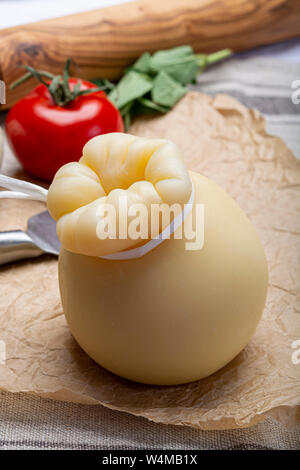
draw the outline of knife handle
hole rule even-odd
[[[30,258],[37,257],[43,254],[43,251],[38,248],[33,242],[27,233],[20,230],[13,231],[8,231],[0,232],[0,265],[2,265],[19,260]]]

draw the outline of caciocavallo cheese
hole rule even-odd
[[[200,174],[188,172],[177,148],[173,143],[158,139],[148,139],[115,133],[96,137],[86,144],[80,161],[65,165],[56,174],[48,194],[48,209],[57,222],[57,230],[62,246],[59,261],[59,282],[64,312],[74,338],[90,357],[103,367],[125,378],[148,384],[168,385],[185,383],[206,377],[227,364],[244,348],[254,333],[263,311],[266,298],[268,274],[264,251],[255,229],[237,203],[214,182]],[[121,260],[102,259],[103,255],[125,251],[147,243],[147,239],[124,237],[104,238],[98,229],[102,205],[112,204],[117,216],[126,208],[129,216],[135,204],[142,205],[147,209],[142,215],[150,226],[153,222],[152,205],[164,205],[164,209],[177,203],[182,208],[190,199],[193,191],[193,208],[180,227],[167,239],[143,256],[132,259]],[[189,226],[202,231],[202,244],[195,248],[184,230]],[[152,236],[157,236],[168,224],[161,219]],[[199,206],[204,216],[199,226],[197,219]],[[109,217],[106,227],[112,227]]]

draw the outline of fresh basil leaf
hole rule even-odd
[[[151,66],[156,65],[162,65],[167,62],[171,62],[190,56],[194,54],[193,48],[192,47],[188,45],[183,45],[185,46],[181,46],[170,49],[165,50],[161,50],[154,53],[151,58]]]
[[[135,71],[131,70],[123,76],[114,89],[109,93],[108,97],[119,109],[123,107],[128,103],[133,100],[141,97],[152,89],[153,83],[152,79],[146,75]]]
[[[126,132],[128,131],[131,123],[131,118],[130,111],[126,113],[123,117],[124,127]]]
[[[153,101],[159,105],[165,106],[170,108],[174,106],[187,92],[187,88],[183,86],[167,74],[166,72],[162,71],[156,77],[153,82],[153,87],[151,91],[151,96]]]
[[[119,110],[122,116],[124,116],[129,112],[130,112],[131,109],[133,105],[135,100],[132,100],[132,101],[128,103],[121,108],[119,108]]]
[[[137,100],[132,100],[132,101],[126,104],[126,105],[119,109],[120,112],[123,119],[125,130],[126,131],[128,131],[129,128],[131,123],[131,118],[134,114],[133,112],[133,108],[136,101]]]
[[[158,51],[150,58],[150,66],[152,71],[158,73],[163,71],[183,85],[193,82],[196,78],[198,73],[198,65],[197,58],[194,54],[193,49],[189,46],[181,46],[168,50]]]
[[[151,71],[150,63],[151,57],[150,53],[149,52],[145,52],[145,53],[141,55],[137,61],[132,65],[130,69],[132,69],[141,73],[149,74]]]
[[[155,103],[150,99],[152,98],[146,98],[142,97],[134,101],[133,107],[131,109],[130,113],[132,117],[137,117],[135,116],[154,114],[161,113],[165,113],[171,109],[168,107],[161,106]]]
[[[170,107],[166,106],[162,106],[158,104],[147,98],[141,97],[143,98],[139,98],[137,101],[140,105],[149,110],[149,112],[155,112],[164,113],[170,110]]]
[[[219,61],[231,55],[231,51],[227,49],[208,55],[204,54],[195,54],[191,46],[186,45],[167,50],[158,51],[151,56],[149,52],[145,52],[133,65],[126,69],[123,76],[116,85],[104,79],[94,80],[97,85],[103,87],[108,94],[108,98],[118,107],[125,123],[127,130],[133,117],[142,114],[156,113],[154,112],[164,113],[171,109],[187,92],[185,85],[189,83],[196,83],[197,75],[200,73],[209,65]]]

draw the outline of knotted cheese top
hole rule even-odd
[[[133,239],[128,236],[122,239],[100,238],[97,229],[101,211],[101,205],[111,204],[115,208],[117,216],[126,206],[129,214],[131,205],[142,204],[147,208],[147,216],[150,224],[151,205],[164,203],[170,206],[175,203],[183,205],[187,203],[191,195],[192,185],[187,169],[181,157],[178,147],[170,141],[159,139],[148,139],[120,133],[112,133],[94,137],[84,146],[82,158],[77,162],[68,163],[59,169],[49,189],[47,203],[50,214],[57,222],[57,233],[63,247],[72,252],[93,256],[99,256],[124,250],[138,245],[143,240]],[[159,225],[157,235],[164,227],[162,221]]]

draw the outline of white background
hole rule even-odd
[[[128,2],[130,0],[0,0],[0,29],[12,26],[33,22],[49,18],[53,18],[83,11],[97,9]]]

